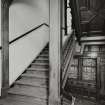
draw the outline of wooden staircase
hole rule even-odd
[[[47,105],[48,103],[48,89],[49,73],[49,52],[48,45],[40,54],[31,64],[25,71],[15,82],[9,90],[8,92],[8,96],[6,98],[0,99],[0,105]]]
[[[14,83],[10,88],[8,91],[8,93],[7,97],[3,98],[0,99],[0,105],[48,105],[49,89],[49,51],[48,44],[39,55],[30,65],[25,71],[25,72],[21,74],[21,75]],[[62,105],[71,105],[71,100],[70,100],[63,96],[63,98]]]

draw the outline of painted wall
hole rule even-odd
[[[9,39],[10,41],[30,30],[43,23],[45,23],[49,24],[49,0],[14,0],[10,8],[9,19]],[[48,42],[49,40],[49,28],[46,26],[42,26],[41,28],[34,31],[27,36],[11,44],[9,49],[10,53],[9,57],[10,59],[10,65],[9,63],[10,69],[9,67],[10,73],[9,72],[10,77],[10,86],[17,78],[17,77],[21,75],[21,74],[27,67],[35,58],[40,52]]]
[[[22,39],[18,40],[18,41],[10,45],[10,50],[9,48],[10,54],[10,65],[9,63],[10,67],[9,69],[10,71],[10,86],[17,78],[17,77],[21,75],[21,74],[29,65],[35,58],[37,56],[47,43],[49,39],[49,33],[48,35],[49,29],[45,26],[44,26],[39,29],[31,33],[27,36]]]
[[[32,29],[38,25],[42,24],[43,23],[49,23],[49,0],[14,0],[14,2],[12,4],[10,8],[10,14],[9,12],[10,17],[9,15],[10,19],[9,21],[10,23],[10,41],[15,38],[30,30],[31,29]]]

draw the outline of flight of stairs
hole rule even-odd
[[[10,88],[8,92],[8,96],[6,98],[0,99],[0,105],[47,105],[48,101],[48,86],[49,76],[48,78],[49,74],[49,54],[48,47],[49,46],[45,47],[43,51],[40,54],[31,64],[25,71],[15,82],[11,88]]]
[[[8,91],[8,96],[4,98],[1,98],[0,101],[0,105],[48,105],[48,100],[49,92],[48,94],[49,82],[49,51],[48,44],[39,55],[30,65],[25,71],[15,82],[10,88]],[[63,101],[62,105],[71,105],[71,100],[70,100],[65,97],[63,97]]]
[[[80,37],[80,41],[81,45],[83,44],[87,45],[85,44],[91,44],[91,45],[95,44],[99,45],[97,44],[105,44],[105,38],[104,25],[105,19],[103,19],[100,15],[104,16],[102,15],[104,14],[101,14],[94,10],[82,10],[80,11],[81,17],[81,21],[80,25],[81,23],[81,27],[82,35]]]

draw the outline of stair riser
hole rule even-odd
[[[43,58],[40,57],[36,59],[38,60],[41,61],[39,60],[45,61],[49,61],[49,58]]]
[[[31,74],[35,74],[39,75],[48,76],[49,74],[49,73],[44,71],[40,71],[36,70],[38,71],[32,70],[27,70],[26,73]]]
[[[39,58],[47,58],[48,60],[49,56],[44,55],[40,55]]]
[[[32,64],[31,67],[34,68],[39,69],[37,68],[41,69],[40,68],[48,69],[50,67],[47,65],[38,65]]]
[[[49,61],[47,60],[37,60],[33,63],[38,63],[45,64],[49,64]]]
[[[31,76],[26,76],[22,75],[22,78],[24,78],[24,77],[28,79],[29,77],[29,79],[33,78],[38,79],[48,79],[48,77],[44,76],[43,77],[39,76],[41,77]]]
[[[50,51],[44,50],[46,51],[42,52],[42,54],[47,54],[48,56],[49,52]]]
[[[44,63],[46,62],[42,63],[33,62],[31,65],[42,66],[49,66],[49,63]]]
[[[15,83],[15,86],[21,87],[20,88],[24,86],[30,87],[43,88],[47,88],[45,89],[49,88],[47,86],[48,84],[43,85],[45,84],[41,85],[39,84],[41,83],[37,84],[33,85],[35,84],[25,84],[19,83]]]
[[[48,83],[48,79],[35,78],[29,78],[28,76],[28,78],[24,76],[21,78],[24,80],[30,80],[39,82],[41,84],[42,83],[46,83],[47,84]]]
[[[35,71],[44,72],[48,72],[50,70],[47,68],[44,69],[40,68],[28,68],[30,69],[26,69],[30,71]]]

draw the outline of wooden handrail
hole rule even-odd
[[[28,34],[36,30],[45,25],[45,26],[49,27],[49,25],[45,23],[41,23],[43,24],[37,26],[29,31],[18,37],[9,42],[9,44],[11,44],[24,37],[28,35],[30,35]],[[0,46],[0,51],[2,48],[2,46]]]
[[[68,67],[70,67],[72,59],[73,59],[73,55],[75,50],[75,44],[76,44],[74,36],[74,34],[71,40],[71,41],[68,46],[70,46],[68,50],[69,50],[64,60],[64,62],[62,68],[63,72],[62,73],[62,89],[64,89],[68,75],[69,70]]]
[[[68,54],[70,53],[72,42],[73,39],[72,36],[71,36],[68,41],[67,41],[65,46],[68,46],[63,49],[63,53],[64,57],[63,58],[63,63],[65,67],[65,65],[66,61],[69,55]]]
[[[65,48],[65,52],[63,62],[63,71],[65,67],[68,59],[69,57],[70,52],[71,54],[72,44],[73,40],[72,37],[68,44],[67,46],[68,46],[66,50]]]
[[[41,23],[43,24],[37,26],[29,31],[18,37],[9,42],[9,44],[11,44],[20,39],[28,35],[30,35],[28,34],[36,30],[45,25],[45,26],[49,27],[49,25],[45,23]]]

